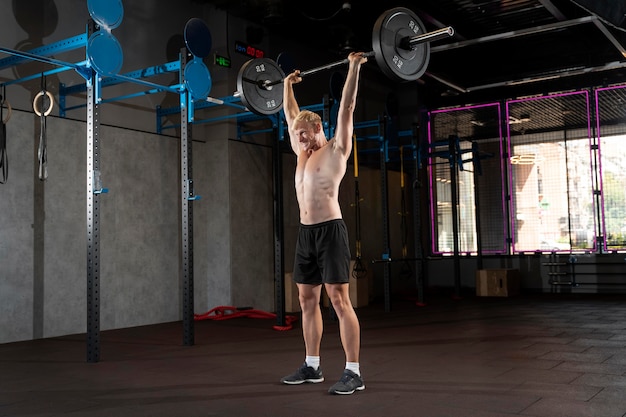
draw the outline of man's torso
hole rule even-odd
[[[295,173],[295,187],[300,210],[300,223],[305,224],[315,224],[330,220],[337,219],[342,217],[338,199],[339,186],[346,171],[346,161],[342,154],[334,148],[334,138],[321,148],[311,153],[303,152],[299,155]]]

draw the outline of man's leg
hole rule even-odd
[[[326,284],[326,289],[339,321],[340,335],[346,358],[346,366],[340,380],[329,389],[329,393],[348,395],[365,389],[365,385],[360,373],[360,366],[359,362],[360,350],[360,325],[356,314],[349,298],[349,284],[345,283],[343,284]]]
[[[323,324],[321,310],[319,305],[322,285],[297,284],[299,292],[299,299],[302,312],[302,328],[306,354],[305,362],[292,374],[282,378],[281,382],[285,384],[294,385],[305,383],[319,383],[325,381],[319,364],[320,348],[323,329]],[[309,359],[314,360],[315,364],[309,363]]]
[[[297,284],[298,288],[300,305],[302,312],[302,328],[305,345],[306,356],[320,356],[320,348],[323,329],[323,321],[320,307],[321,285]]]
[[[345,352],[347,362],[359,362],[360,346],[360,324],[349,297],[349,284],[325,284],[327,293],[337,316],[339,323],[341,341]]]

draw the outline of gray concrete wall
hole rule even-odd
[[[208,136],[204,137],[205,142],[193,142],[193,175],[195,192],[202,198],[193,203],[194,239],[194,279],[195,307],[196,313],[203,313],[217,306],[231,304],[232,286],[230,278],[232,269],[230,258],[231,236],[230,227],[231,217],[230,170],[228,130],[226,126],[218,125]]]
[[[39,118],[17,110],[7,125],[10,169],[8,182],[0,187],[0,307],[0,343],[84,332],[86,327],[86,126],[84,122],[52,117],[47,117],[48,159],[49,178],[45,181],[38,180],[35,150],[39,142]],[[179,320],[181,316],[180,237],[179,139],[103,125],[100,131],[101,180],[109,192],[100,196],[100,252],[101,328],[105,330]],[[195,311],[199,314],[219,305],[240,305],[274,312],[273,216],[271,148],[227,139],[228,133],[217,128],[213,137],[193,142],[193,176],[196,194],[202,198],[194,202],[194,267]]]
[[[35,329],[33,325],[36,317],[41,324],[43,288],[39,277],[37,288],[34,284],[34,217],[33,213],[34,201],[33,191],[34,171],[34,117],[27,114],[15,113],[7,126],[7,150],[10,164],[7,183],[2,185],[0,191],[0,263],[0,341],[5,342],[33,338]],[[37,331],[39,338],[42,331]]]
[[[231,177],[230,185],[231,211],[230,237],[231,235],[230,260],[232,269],[231,284],[233,289],[232,302],[237,306],[246,306],[268,311],[274,311],[274,244],[272,154],[272,148],[233,141],[230,145]]]
[[[48,165],[48,180],[40,181],[37,176],[38,165],[34,151],[39,142],[39,118],[27,113],[16,111],[7,125],[7,137],[10,168],[8,182],[0,187],[0,278],[0,341],[4,342],[84,332],[86,328],[86,123],[52,117],[47,117]],[[100,133],[102,183],[110,192],[101,195],[100,229],[101,249],[100,255],[101,329],[119,328],[180,319],[178,258],[179,222],[177,140],[169,138],[102,125]]]

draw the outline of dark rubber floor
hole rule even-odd
[[[179,322],[101,332],[100,361],[91,364],[86,358],[85,334],[0,345],[0,416],[180,417],[243,416],[481,417],[527,416],[548,417],[622,417],[626,415],[626,296],[523,295],[511,298],[466,297],[457,300],[440,293],[427,299],[426,306],[418,306],[410,297],[394,298],[391,311],[386,313],[381,302],[357,309],[362,328],[361,370],[367,389],[348,396],[328,395],[327,390],[340,377],[345,361],[339,339],[337,322],[325,311],[325,332],[322,344],[321,365],[326,379],[323,383],[289,386],[278,383],[281,377],[295,370],[305,360],[299,319],[291,330],[277,331],[274,320],[244,317],[195,322],[195,345],[183,346],[183,324]]]

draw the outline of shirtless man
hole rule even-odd
[[[335,137],[329,140],[325,136],[320,116],[308,110],[301,111],[294,96],[293,85],[302,81],[299,69],[284,78],[284,93],[283,108],[289,132],[291,148],[297,156],[295,175],[295,186],[300,214],[300,224],[294,263],[293,278],[297,285],[302,313],[302,327],[306,354],[305,361],[296,372],[280,379],[285,384],[319,383],[325,381],[320,366],[320,347],[323,330],[323,321],[320,306],[320,298],[323,284],[338,318],[341,341],[347,362],[341,379],[328,390],[332,394],[349,394],[365,389],[359,366],[360,342],[360,324],[349,297],[350,255],[348,236],[338,199],[339,187],[347,168],[347,160],[352,152],[353,117],[356,101],[360,69],[367,60],[362,53],[352,52],[348,58],[348,69],[338,113]]]

